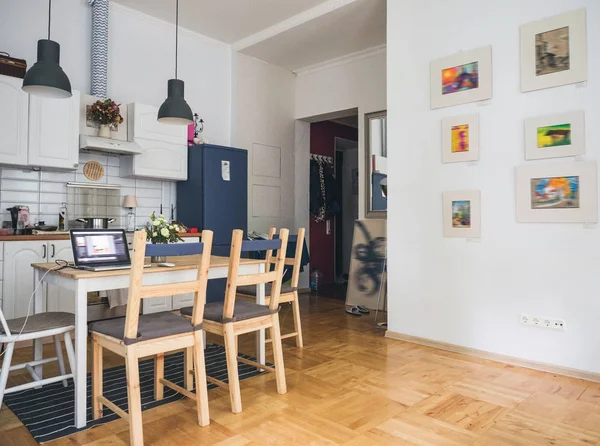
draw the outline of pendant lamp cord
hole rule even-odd
[[[178,77],[178,33],[179,13],[179,0],[176,0],[176,44],[175,65],[175,79],[179,78]]]
[[[50,36],[51,18],[51,6],[52,0],[49,0],[49,11],[48,28],[48,40],[50,40]]]

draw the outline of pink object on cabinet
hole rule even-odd
[[[188,125],[188,146],[190,146],[194,144],[193,142],[194,136],[194,125],[193,123]]]

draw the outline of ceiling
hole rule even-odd
[[[324,2],[326,0],[180,0],[179,4],[180,12],[180,25],[185,28],[212,38],[228,43],[233,43],[296,15]],[[175,23],[175,0],[114,0],[115,2],[163,20]]]
[[[180,25],[184,28],[233,45],[243,53],[281,67],[293,71],[386,44],[386,0],[180,0]],[[117,3],[169,22],[175,23],[175,0],[112,0]]]
[[[272,64],[284,67],[292,71],[378,46],[386,43],[386,0],[358,0],[345,6],[294,27],[242,50],[242,52]]]

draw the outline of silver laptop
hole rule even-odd
[[[76,268],[94,271],[103,271],[125,269],[131,268],[131,261],[125,231],[121,229],[70,229],[70,235],[73,252],[74,264]]]

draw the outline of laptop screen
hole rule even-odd
[[[130,264],[130,259],[127,241],[124,230],[98,229],[73,229],[71,232],[71,240],[74,257],[75,266],[84,266],[114,264]]]

